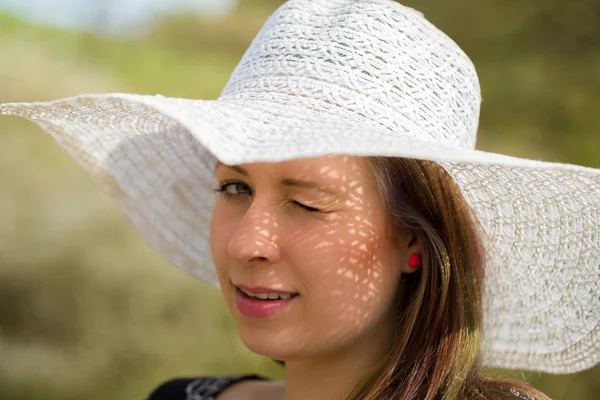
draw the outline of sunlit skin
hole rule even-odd
[[[410,254],[419,251],[418,243],[411,242],[411,236],[395,231],[376,190],[365,160],[359,157],[330,156],[277,163],[256,163],[233,166],[217,164],[216,177],[220,188],[211,222],[211,250],[224,297],[230,309],[243,342],[254,352],[275,359],[286,361],[285,399],[338,399],[343,397],[356,381],[380,360],[390,346],[395,329],[394,320],[399,312],[393,308],[401,274],[414,272],[407,264]],[[235,304],[235,285],[264,287],[298,294],[283,311],[266,318],[251,318],[240,313]]]

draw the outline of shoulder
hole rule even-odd
[[[207,377],[185,378],[174,379],[164,383],[154,390],[145,400],[215,400],[217,396],[234,384],[244,381],[257,380],[265,380],[264,378],[254,375],[244,375],[246,376],[224,377]]]

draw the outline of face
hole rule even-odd
[[[216,174],[220,189],[211,221],[211,248],[222,291],[235,320],[242,340],[253,351],[274,359],[289,360],[320,356],[371,340],[392,329],[396,310],[392,310],[400,277],[409,256],[406,249],[411,237],[393,231],[391,222],[376,191],[365,160],[359,157],[330,156],[320,158],[296,160],[277,163],[256,163],[233,166],[217,165]],[[274,299],[261,299],[269,292]]]

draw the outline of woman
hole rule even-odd
[[[565,373],[588,368],[600,361],[596,345],[600,327],[597,303],[599,259],[600,170],[520,159],[474,150],[480,103],[479,83],[473,65],[461,49],[417,12],[389,0],[289,0],[269,19],[239,64],[218,101],[206,101],[130,95],[88,95],[54,102],[0,105],[0,112],[30,118],[50,132],[110,193],[143,236],[167,259],[210,283],[219,283],[244,343],[255,352],[285,363],[286,382],[269,382],[255,376],[174,380],[156,389],[149,399],[483,399],[548,398],[527,385],[482,377],[480,367],[486,365]]]

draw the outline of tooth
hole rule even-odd
[[[277,293],[269,293],[268,296],[269,299],[277,299],[281,296]]]
[[[254,294],[249,292],[243,291],[244,293],[250,297],[254,298],[257,296]]]
[[[291,294],[281,294],[278,296],[282,299],[287,299],[291,297]]]
[[[257,293],[256,296],[257,298],[265,300],[269,298],[269,294],[267,293]]]

